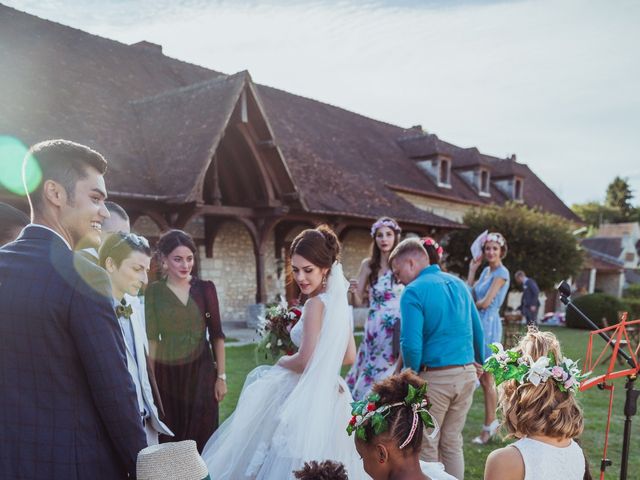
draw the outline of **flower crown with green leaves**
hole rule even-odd
[[[425,382],[419,389],[409,385],[407,395],[403,401],[379,406],[380,395],[376,393],[370,395],[364,400],[352,402],[352,417],[346,429],[349,436],[355,431],[357,438],[363,441],[368,441],[365,428],[369,421],[376,436],[388,430],[388,422],[386,418],[389,414],[392,408],[403,406],[411,407],[413,414],[412,426],[409,434],[399,448],[403,449],[410,443],[414,436],[420,419],[427,428],[435,428],[429,437],[433,439],[438,432],[439,426],[436,420],[429,412],[430,404],[426,394],[427,385]]]
[[[555,382],[561,392],[578,392],[580,382],[591,374],[591,372],[581,373],[577,361],[566,358],[558,365],[554,353],[541,357],[534,361],[530,355],[524,355],[515,349],[504,350],[501,343],[493,343],[488,346],[494,353],[484,362],[483,369],[494,376],[496,386],[508,380],[514,380],[520,384],[528,382],[536,386],[550,379]]]

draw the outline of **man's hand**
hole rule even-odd
[[[478,379],[485,373],[481,364],[474,362],[474,367],[476,368],[476,372]]]

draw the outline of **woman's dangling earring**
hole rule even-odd
[[[322,279],[322,287],[325,288],[326,288],[327,282],[327,278],[325,274]]]

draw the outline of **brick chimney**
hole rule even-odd
[[[161,45],[146,41],[145,40],[132,44],[131,46],[145,51],[149,53],[162,54],[162,47]]]

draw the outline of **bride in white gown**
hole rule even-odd
[[[309,297],[304,305],[301,319],[291,331],[291,338],[300,349],[293,355],[282,357],[274,367],[261,366],[249,373],[234,412],[219,428],[208,441],[202,454],[213,480],[280,480],[293,479],[293,471],[301,468],[305,462],[330,460],[342,462],[346,467],[350,480],[368,479],[353,441],[345,431],[350,419],[352,398],[344,380],[339,376],[341,365],[354,362],[356,351],[347,299],[348,285],[338,260],[340,247],[336,236],[327,226],[304,231],[295,238],[291,247],[291,262],[294,278],[302,293]]]

